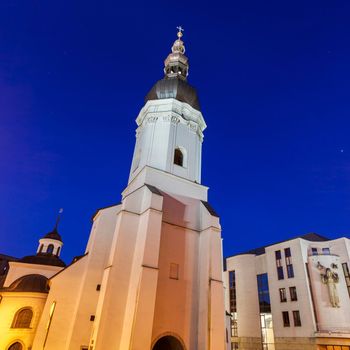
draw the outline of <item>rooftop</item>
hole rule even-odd
[[[317,242],[329,241],[330,239],[316,233],[309,233],[302,235],[298,236],[285,240],[277,242],[260,247],[256,248],[243,252],[239,253],[226,257],[227,258],[239,255],[250,254],[256,255],[260,255],[265,254],[265,249],[268,247],[285,242],[287,242],[296,239],[303,239],[308,241]]]

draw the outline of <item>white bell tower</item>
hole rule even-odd
[[[129,183],[146,166],[167,172],[197,183],[201,183],[201,152],[203,137],[203,131],[206,127],[200,108],[197,95],[195,89],[187,83],[186,79],[188,74],[188,58],[184,55],[185,49],[182,39],[182,32],[180,29],[178,36],[172,47],[172,51],[165,60],[165,78],[157,82],[146,97],[146,103],[140,112],[136,120],[138,127],[136,131],[136,141],[130,174]]]

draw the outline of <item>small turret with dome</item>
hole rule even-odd
[[[58,227],[63,209],[60,209],[59,213],[57,217],[55,225],[53,230],[44,235],[39,241],[36,255],[23,257],[20,261],[22,262],[38,264],[60,266],[65,266],[65,263],[59,258],[63,244],[62,238],[58,231]]]

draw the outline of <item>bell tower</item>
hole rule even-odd
[[[164,61],[164,78],[158,81],[146,96],[146,103],[140,112],[136,120],[137,125],[136,136],[136,141],[130,174],[129,183],[146,166],[154,168],[183,178],[197,183],[201,183],[201,153],[203,137],[203,131],[206,127],[200,108],[199,102],[195,88],[187,83],[189,67],[188,59],[185,55],[185,47],[182,38],[182,28],[178,26],[177,38],[172,47],[171,52]]]
[[[207,201],[208,187],[201,185],[201,153],[205,122],[201,112],[196,90],[187,83],[189,65],[180,27],[171,52],[165,60],[164,77],[155,84],[145,98],[145,104],[137,118],[136,142],[128,184],[122,195],[122,202],[116,217],[116,227],[109,257],[104,274],[90,346],[95,350],[111,349],[120,350],[225,350],[225,316],[222,268],[221,228],[218,216]]]

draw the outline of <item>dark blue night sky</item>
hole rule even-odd
[[[208,125],[203,146],[202,183],[210,187],[209,200],[220,215],[223,229],[224,253],[228,255],[309,232],[315,232],[332,238],[350,235],[350,40],[350,1],[272,1],[158,2],[2,0],[0,4],[0,252],[20,257],[35,252],[38,239],[53,228],[57,211],[63,206],[64,212],[59,230],[64,239],[63,258],[67,262],[84,251],[91,224],[90,219],[96,208],[119,202],[121,193],[127,183],[135,137],[135,119],[143,103],[144,97],[156,80],[162,78],[163,62],[176,38],[176,25],[185,27],[184,40],[190,62],[189,80],[198,90],[204,116]]]

